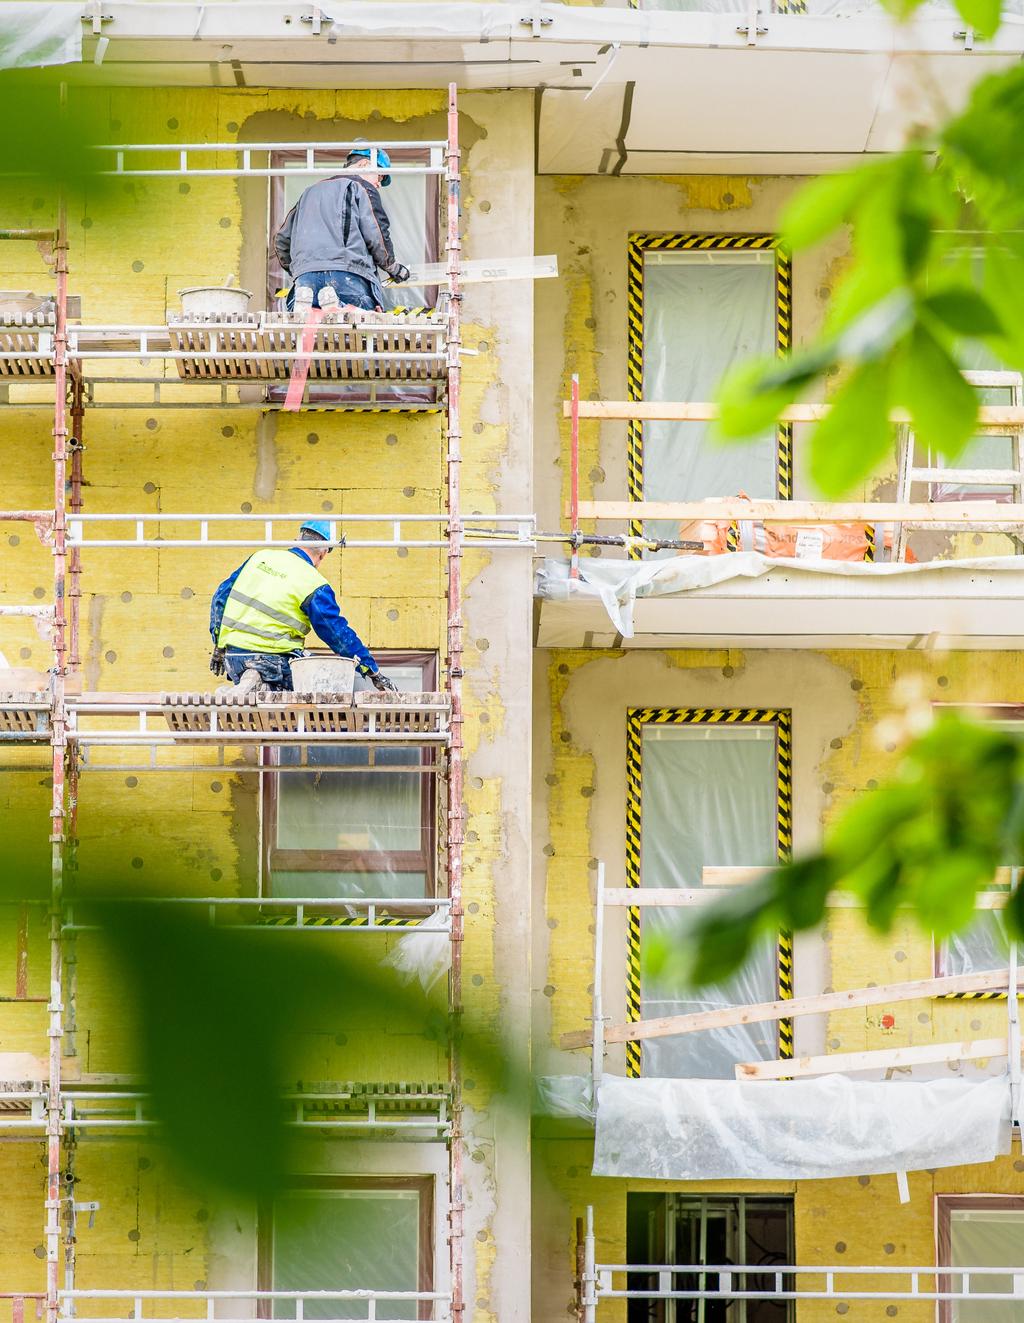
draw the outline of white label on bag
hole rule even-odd
[[[824,530],[820,528],[804,528],[797,531],[795,555],[797,559],[822,559],[824,547]]]

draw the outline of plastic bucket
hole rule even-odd
[[[183,317],[196,317],[235,316],[245,314],[253,292],[238,287],[230,286],[198,286],[178,290]]]
[[[291,663],[294,691],[298,693],[330,695],[351,695],[354,689],[355,663],[352,659],[332,655],[328,656],[311,656],[292,659]]]

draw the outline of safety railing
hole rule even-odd
[[[210,927],[229,927],[233,930],[263,930],[268,927],[329,933],[364,934],[378,932],[440,933],[450,931],[450,900],[445,897],[407,899],[355,897],[337,898],[303,897],[131,897],[132,906],[174,907],[180,909],[205,911]],[[65,904],[63,932],[97,931],[102,926],[89,910],[102,910],[104,904],[119,903],[118,898],[95,898],[69,901]]]
[[[60,1320],[88,1319],[93,1323],[122,1323],[129,1317],[135,1321],[159,1319],[161,1323],[192,1323],[198,1318],[218,1323],[248,1323],[267,1316],[301,1321],[313,1317],[320,1323],[352,1323],[353,1318],[364,1323],[405,1323],[410,1315],[442,1322],[450,1317],[450,1293],[427,1291],[389,1291],[366,1288],[325,1291],[251,1291],[67,1290],[58,1292]]]
[[[889,1265],[733,1264],[632,1264],[596,1262],[593,1209],[587,1208],[579,1289],[579,1312],[583,1323],[597,1323],[599,1308],[603,1301],[672,1302],[718,1302],[725,1305],[746,1301],[778,1302],[799,1301],[872,1302],[888,1304],[936,1303],[1009,1304],[1019,1308],[1024,1296],[1024,1266],[986,1267],[949,1266],[936,1264],[920,1266]]]

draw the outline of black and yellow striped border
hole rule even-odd
[[[693,250],[710,251],[747,249],[772,250],[775,254],[776,326],[776,350],[781,355],[788,353],[792,343],[792,269],[790,256],[777,235],[763,234],[656,233],[630,233],[627,254],[627,307],[628,329],[627,369],[627,396],[630,401],[643,400],[644,312],[644,252],[651,251]],[[627,488],[629,501],[643,500],[643,422],[630,419],[627,436]],[[792,426],[781,423],[777,430],[777,497],[791,500],[793,491],[792,448]],[[632,521],[629,532],[638,538],[644,533],[640,521]],[[639,550],[630,554],[638,558]]]
[[[305,916],[300,924],[294,915],[279,916],[265,915],[256,920],[260,926],[271,927],[289,927],[298,929],[332,927],[369,927],[369,917],[364,915],[325,915]],[[417,928],[423,921],[423,917],[391,916],[378,916],[374,921],[373,930],[382,929]]]
[[[778,858],[781,862],[790,858],[792,847],[792,734],[791,711],[779,709],[630,708],[627,713],[626,877],[627,887],[641,887],[642,776],[642,735],[644,726],[663,724],[690,724],[713,725],[746,724],[772,725],[776,726],[776,829]],[[632,1023],[641,1019],[641,938],[640,907],[628,908],[627,929],[627,1017]],[[778,995],[781,1000],[793,997],[793,945],[791,933],[780,933],[777,954]],[[793,1020],[778,1021],[779,1057],[793,1057]],[[641,1075],[641,1043],[626,1043],[627,1074],[635,1078]]]

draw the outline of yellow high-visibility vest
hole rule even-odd
[[[233,585],[227,600],[218,636],[218,646],[228,646],[259,653],[288,653],[302,647],[312,625],[302,606],[312,592],[328,582],[308,560],[285,548],[269,548],[256,553],[246,562]]]

